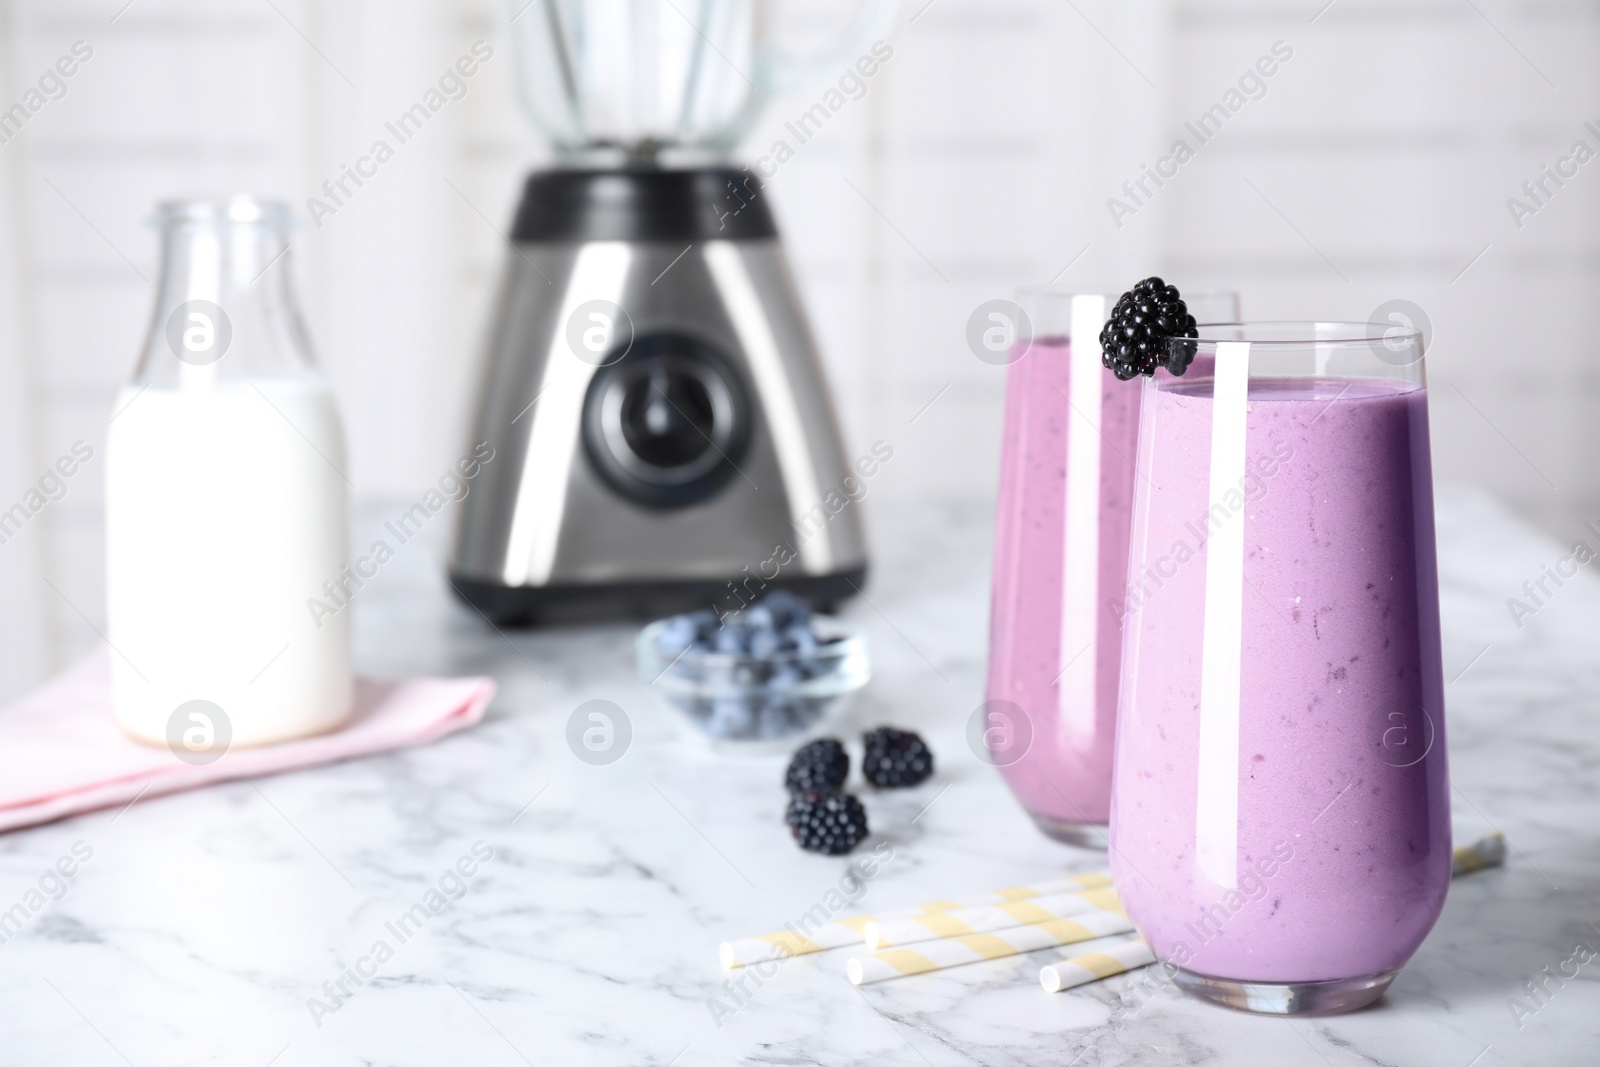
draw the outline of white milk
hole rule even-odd
[[[223,709],[235,745],[257,744],[323,732],[340,724],[349,714],[352,692],[346,612],[314,622],[306,602],[339,576],[347,558],[345,456],[337,412],[327,388],[316,379],[264,378],[178,388],[129,386],[120,394],[108,437],[106,465],[107,591],[115,714],[123,730],[140,739],[167,745],[174,711],[190,700],[206,700]]]

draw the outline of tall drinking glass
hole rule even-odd
[[[1377,1000],[1431,929],[1445,900],[1451,857],[1429,436],[1421,335],[1380,325],[1310,322],[1202,327],[1200,341],[1173,341],[1195,360],[1180,378],[1163,371],[1144,382],[1135,504],[1111,832],[1111,867],[1128,913],[1179,985],[1201,998],[1256,1012],[1299,1015],[1349,1010]]]
[[[986,702],[978,717],[985,750],[1042,832],[1060,841],[1103,849],[1110,802],[1125,577],[1135,481],[1134,459],[1142,394],[1135,383],[1118,381],[1102,364],[1098,337],[1116,297],[1029,289],[1018,295],[1023,324],[1008,373],[992,592],[990,646]],[[1233,321],[1239,314],[1235,293],[1199,293],[1186,301],[1198,320]]]

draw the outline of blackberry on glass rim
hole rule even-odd
[[[1101,332],[1102,362],[1120,380],[1130,380],[1140,375],[1152,376],[1158,366],[1164,366],[1175,375],[1182,375],[1194,356],[1194,345],[1168,345],[1171,338],[1192,338],[1197,336],[1197,325],[1176,287],[1166,284],[1160,277],[1152,276],[1138,283],[1119,298]]]

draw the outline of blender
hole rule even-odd
[[[555,163],[526,179],[489,328],[473,445],[488,443],[496,455],[463,503],[449,566],[453,589],[495,624],[526,625],[572,617],[653,614],[704,606],[726,615],[777,586],[824,606],[856,593],[868,566],[858,504],[860,480],[844,450],[816,349],[759,176],[730,157],[769,97],[830,69],[854,78],[893,16],[893,0],[866,0],[843,37],[808,57],[786,52],[771,39],[772,3],[751,0],[511,0],[510,26],[522,105],[554,150]]]

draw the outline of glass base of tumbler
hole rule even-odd
[[[1177,967],[1173,981],[1185,992],[1200,999],[1250,1013],[1291,1016],[1311,1016],[1336,1014],[1353,1011],[1371,1004],[1380,998],[1398,973],[1398,969],[1376,974],[1346,979],[1297,983],[1243,982],[1202,975]]]
[[[1034,813],[1029,814],[1040,830],[1047,836],[1055,840],[1071,845],[1103,851],[1107,849],[1108,837],[1106,824],[1097,824],[1065,821]]]

